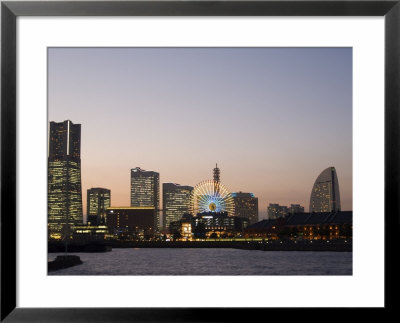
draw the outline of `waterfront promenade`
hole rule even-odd
[[[342,240],[322,241],[318,240],[306,241],[293,241],[289,240],[285,241],[215,241],[204,240],[206,241],[111,241],[84,243],[70,242],[68,246],[68,251],[73,252],[100,252],[109,251],[115,248],[230,248],[250,250],[277,251],[343,251],[348,252],[352,251],[352,242]],[[63,252],[65,249],[65,244],[58,242],[49,242],[48,248],[48,252]]]

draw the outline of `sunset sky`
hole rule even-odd
[[[86,215],[86,189],[93,187],[103,187],[111,189],[111,206],[130,206],[130,169],[136,167],[160,172],[160,183],[169,182],[194,186],[201,181],[212,178],[212,170],[217,162],[221,170],[221,182],[233,192],[239,191],[255,193],[259,200],[260,219],[265,218],[268,203],[278,203],[282,205],[302,204],[308,212],[312,186],[319,173],[329,166],[335,166],[338,177],[342,210],[352,210],[352,48],[49,48],[48,53],[48,105],[49,121],[60,122],[67,119],[82,125],[81,148],[83,206]]]

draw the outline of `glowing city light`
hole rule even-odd
[[[195,186],[192,192],[191,199],[191,207],[193,214],[204,212],[228,212],[229,217],[234,215],[234,202],[231,194],[225,186],[219,182],[214,180],[206,180],[201,182]]]

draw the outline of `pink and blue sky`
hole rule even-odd
[[[268,203],[278,203],[282,205],[302,204],[308,212],[310,195],[314,181],[321,171],[330,166],[336,167],[343,210],[352,210],[352,48],[49,48],[48,53],[48,105],[49,121],[62,121],[67,119],[82,124],[81,147],[83,205],[86,215],[86,189],[93,187],[111,188],[111,205],[116,206],[130,206],[130,169],[136,167],[160,172],[160,182],[171,182],[193,186],[203,180],[212,178],[212,170],[217,162],[221,170],[221,181],[232,191],[253,192],[259,199],[260,219],[265,218]]]

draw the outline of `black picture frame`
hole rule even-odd
[[[400,285],[395,263],[398,252],[394,239],[399,236],[399,212],[400,196],[399,192],[400,162],[399,138],[400,80],[400,0],[385,0],[339,1],[325,0],[303,1],[268,0],[250,1],[64,1],[2,1],[1,6],[1,242],[1,322],[84,322],[88,321],[105,322],[143,322],[238,321],[241,313],[251,320],[259,315],[261,320],[267,310],[277,312],[287,317],[293,315],[293,310],[286,309],[200,308],[82,308],[78,309],[66,308],[17,308],[16,273],[16,161],[16,126],[16,19],[20,16],[385,16],[385,22],[385,309],[375,309],[376,318],[382,316],[382,310],[394,309],[396,305],[396,296],[390,292]]]

